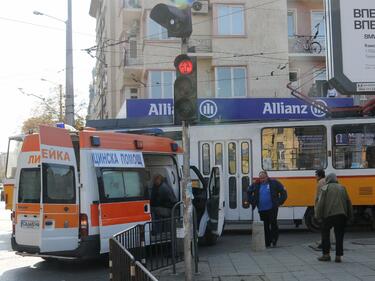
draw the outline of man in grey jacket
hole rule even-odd
[[[330,252],[330,230],[333,226],[336,240],[336,255],[335,262],[341,262],[343,254],[343,243],[345,228],[347,221],[352,219],[352,205],[345,187],[339,184],[335,174],[332,173],[326,176],[326,184],[321,188],[321,192],[315,207],[315,215],[318,220],[322,220],[321,232],[322,236],[322,247],[323,255],[317,259],[320,261],[331,261]]]

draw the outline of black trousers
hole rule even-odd
[[[347,217],[344,215],[333,215],[335,216],[331,216],[324,219],[323,220],[321,228],[322,242],[322,248],[323,254],[329,254],[331,245],[330,240],[330,230],[333,226],[335,235],[336,243],[336,256],[343,256],[343,242],[345,230],[345,228],[347,221]]]
[[[264,226],[265,239],[265,243],[267,247],[271,245],[271,242],[276,243],[278,239],[279,234],[278,223],[277,225],[278,208],[274,208],[266,211],[259,211],[260,218],[263,222]]]

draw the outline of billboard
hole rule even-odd
[[[375,94],[375,0],[326,0],[326,12],[327,44],[328,48],[327,61],[328,76],[332,85],[342,93],[347,94]]]
[[[326,118],[326,113],[319,110],[313,106],[307,105],[301,101],[295,98],[214,98],[210,99],[198,99],[198,118],[200,122],[215,122],[238,121],[265,120],[301,120],[322,119]],[[166,117],[170,116],[172,118],[174,109],[173,106],[173,99],[131,99],[127,101],[127,118],[133,118]],[[322,98],[316,101],[318,101],[330,107],[348,107],[353,106],[353,98]]]

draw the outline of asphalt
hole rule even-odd
[[[274,248],[268,248],[263,251],[257,252],[251,251],[251,235],[246,233],[232,234],[225,234],[215,246],[200,248],[199,274],[194,274],[194,280],[201,281],[278,281],[285,280],[292,281],[296,280],[311,281],[329,280],[345,281],[354,280],[375,281],[375,232],[367,231],[363,233],[349,232],[344,243],[344,255],[342,263],[328,262],[321,262],[316,259],[322,254],[316,247],[316,242],[319,238],[319,234],[314,234],[305,230],[297,231],[282,231],[278,246]],[[185,277],[184,263],[179,263],[176,268],[178,273],[173,274],[171,267],[160,270],[153,273],[159,281],[183,281]],[[332,261],[335,257],[334,249],[331,253]]]

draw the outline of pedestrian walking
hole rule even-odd
[[[330,240],[330,230],[333,226],[334,230],[336,243],[336,255],[335,262],[341,262],[343,254],[343,242],[346,224],[348,220],[351,220],[353,215],[351,202],[345,187],[338,183],[336,175],[332,173],[326,176],[326,184],[321,188],[321,192],[319,196],[318,201],[315,207],[315,215],[317,219],[322,221],[321,231],[322,247],[322,256],[317,259],[320,261],[331,261],[330,250],[331,245]]]
[[[259,180],[254,182],[248,189],[248,199],[253,208],[257,207],[259,212],[260,218],[263,222],[264,226],[265,241],[266,247],[270,247],[271,244],[275,247],[277,243],[279,234],[277,221],[278,209],[285,201],[287,198],[287,193],[283,186],[280,182],[275,179],[269,178],[266,171],[261,171],[259,174]]]
[[[325,175],[325,171],[323,169],[319,169],[315,171],[316,180],[317,180],[316,192],[315,201],[315,206],[318,201],[320,193],[321,193],[321,189],[326,183]]]
[[[321,188],[326,184],[325,173],[326,172],[322,169],[319,169],[315,171],[315,174],[317,182],[315,198],[315,201],[314,206],[316,206],[317,202],[318,202],[319,196],[321,192]],[[317,241],[317,248],[321,249],[322,248],[322,244],[320,240],[318,243]],[[315,209],[315,207],[313,208]]]

